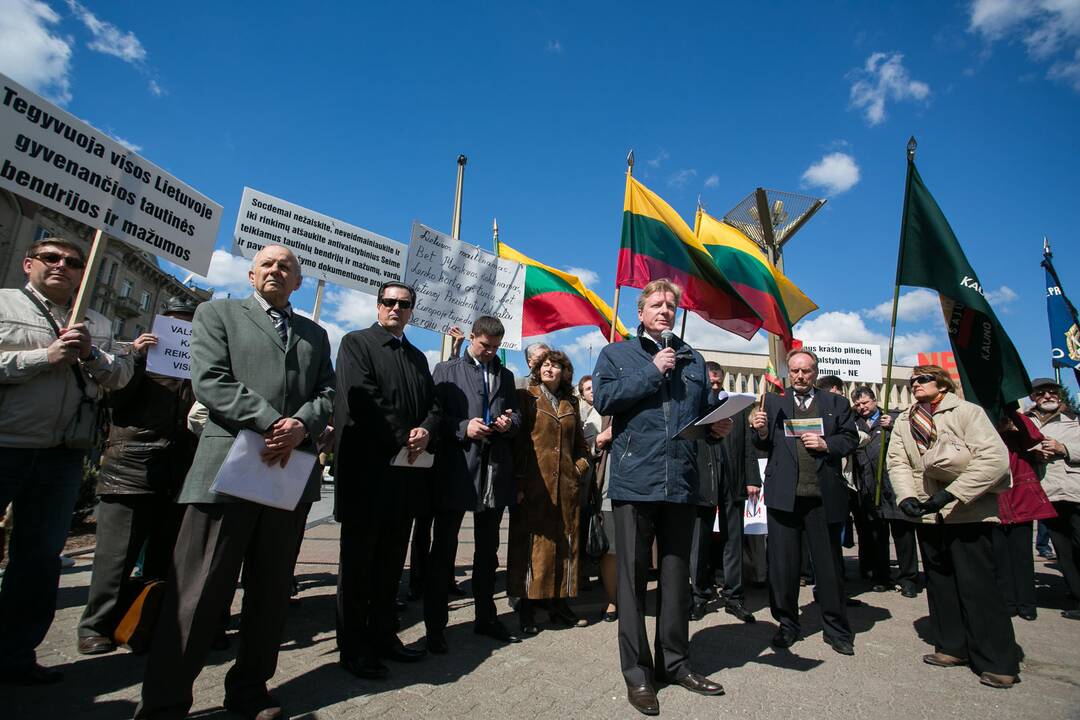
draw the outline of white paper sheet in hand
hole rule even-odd
[[[759,399],[756,395],[749,393],[729,393],[726,400],[715,409],[700,420],[695,423],[697,425],[709,425],[718,421],[731,417],[754,404]]]
[[[250,430],[242,430],[235,440],[210,489],[215,492],[286,510],[295,509],[311,474],[316,458],[312,453],[293,450],[284,469],[279,463],[269,466],[261,459],[261,452],[265,448],[264,437]]]
[[[434,455],[426,451],[422,451],[414,461],[410,462],[408,458],[409,452],[407,448],[403,447],[391,462],[391,466],[398,467],[429,468],[433,467]]]

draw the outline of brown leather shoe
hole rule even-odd
[[[648,716],[654,716],[659,715],[660,709],[655,689],[648,683],[637,686],[628,686],[627,691],[627,696],[629,704],[635,709],[641,713]]]
[[[923,662],[938,667],[956,667],[968,665],[969,660],[965,658],[958,658],[944,653],[936,652],[935,653],[924,655],[922,658]]]
[[[1020,682],[1019,676],[1009,675],[1004,675],[987,672],[983,672],[980,676],[980,680],[981,684],[991,687],[1001,689],[1008,689]]]
[[[111,638],[103,636],[89,636],[85,637],[79,637],[77,643],[77,650],[79,654],[86,655],[97,655],[111,652],[116,649],[116,644]]]
[[[715,696],[724,694],[724,689],[721,685],[695,672],[689,672],[674,681],[675,683],[688,690],[695,693],[708,696]]]

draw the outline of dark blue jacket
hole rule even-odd
[[[658,348],[650,339],[642,337],[643,329],[639,327],[639,337],[608,345],[601,351],[593,374],[594,406],[600,414],[612,416],[613,439],[609,454],[609,497],[614,501],[662,501],[678,503],[695,503],[698,499],[698,474],[695,442],[676,436],[683,427],[702,416],[708,408],[708,390],[704,358],[677,337],[673,339],[677,363],[666,380],[652,362]]]

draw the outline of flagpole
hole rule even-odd
[[[456,240],[460,239],[460,234],[464,172],[467,158],[464,154],[459,154],[457,161],[457,174],[455,190],[455,196],[451,228],[451,237]],[[453,340],[452,336],[443,334],[442,339],[440,357],[444,361],[450,358]]]
[[[915,138],[911,136],[906,147],[907,157],[907,167],[900,239],[891,315],[890,339],[889,343],[885,384],[883,388],[883,401],[881,411],[883,418],[888,412],[892,387],[891,383],[894,357],[894,350],[900,283],[900,275],[904,250],[904,238],[907,225],[910,188],[911,178],[917,144]],[[876,472],[875,506],[880,505],[882,486],[882,473],[885,460],[886,437],[883,432]]]
[[[82,322],[90,305],[90,301],[100,265],[103,259],[107,242],[99,228],[94,233],[90,251],[88,255],[80,285],[69,316],[69,326]]]
[[[621,287],[616,279],[615,295],[613,305],[613,315],[610,326],[609,338],[609,342],[614,342],[617,330],[619,302],[620,298]],[[634,162],[634,153],[631,148],[627,156],[627,173],[628,183],[632,173]]]
[[[311,319],[316,323],[318,323],[320,315],[324,292],[326,283],[325,279],[319,279],[317,285],[314,306]]]
[[[500,249],[499,233],[497,221],[497,217],[493,217],[493,247],[496,257],[499,258],[501,254]],[[499,352],[500,361],[505,367],[506,361],[506,352],[505,348],[501,348]]]

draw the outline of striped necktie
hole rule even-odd
[[[288,335],[288,319],[286,314],[280,310],[272,307],[267,309],[268,314],[283,343],[287,345]]]
[[[913,408],[910,414],[910,424],[913,437],[921,453],[925,452],[933,443],[936,438],[936,430],[931,411],[926,403],[918,403]]]

